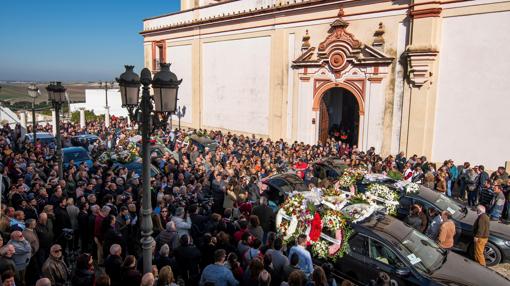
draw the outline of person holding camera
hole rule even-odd
[[[172,218],[172,220],[175,224],[176,229],[178,237],[182,237],[184,235],[189,235],[189,230],[191,229],[192,225],[191,219],[189,214],[186,212],[184,207],[178,207],[175,212],[175,214]]]

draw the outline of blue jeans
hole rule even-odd
[[[492,209],[490,215],[491,215],[491,219],[498,220],[500,219],[503,211],[503,204],[502,206],[494,205]]]
[[[452,182],[453,181],[449,180],[447,182],[447,195],[448,197],[452,197]]]
[[[475,191],[469,191],[468,194],[468,205],[471,206],[476,206],[477,202],[478,194],[478,190],[473,190]]]

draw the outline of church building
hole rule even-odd
[[[312,144],[326,140],[332,134],[341,134],[345,141],[364,150],[373,147],[384,155],[405,152],[407,156],[422,155],[435,162],[452,159],[458,164],[468,161],[494,169],[510,160],[510,118],[507,114],[510,110],[510,1],[503,0],[187,0],[181,0],[181,11],[147,18],[143,21],[144,65],[156,73],[161,62],[171,63],[171,70],[183,81],[179,89],[179,106],[186,106],[186,114],[181,120],[186,127],[215,129]]]

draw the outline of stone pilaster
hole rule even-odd
[[[435,120],[435,116],[437,89],[437,74],[440,42],[441,34],[441,8],[439,2],[432,2],[424,0],[414,1],[414,5],[409,14],[412,20],[410,43],[406,50],[407,64],[407,80],[408,86],[404,92],[404,102],[402,123],[401,150],[405,151],[408,156],[415,154],[424,155],[430,158],[432,154],[432,150]]]

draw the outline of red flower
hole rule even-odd
[[[309,236],[311,241],[316,241],[319,239],[322,229],[322,221],[320,216],[319,213],[315,213],[314,217],[311,224],[311,228]]]

